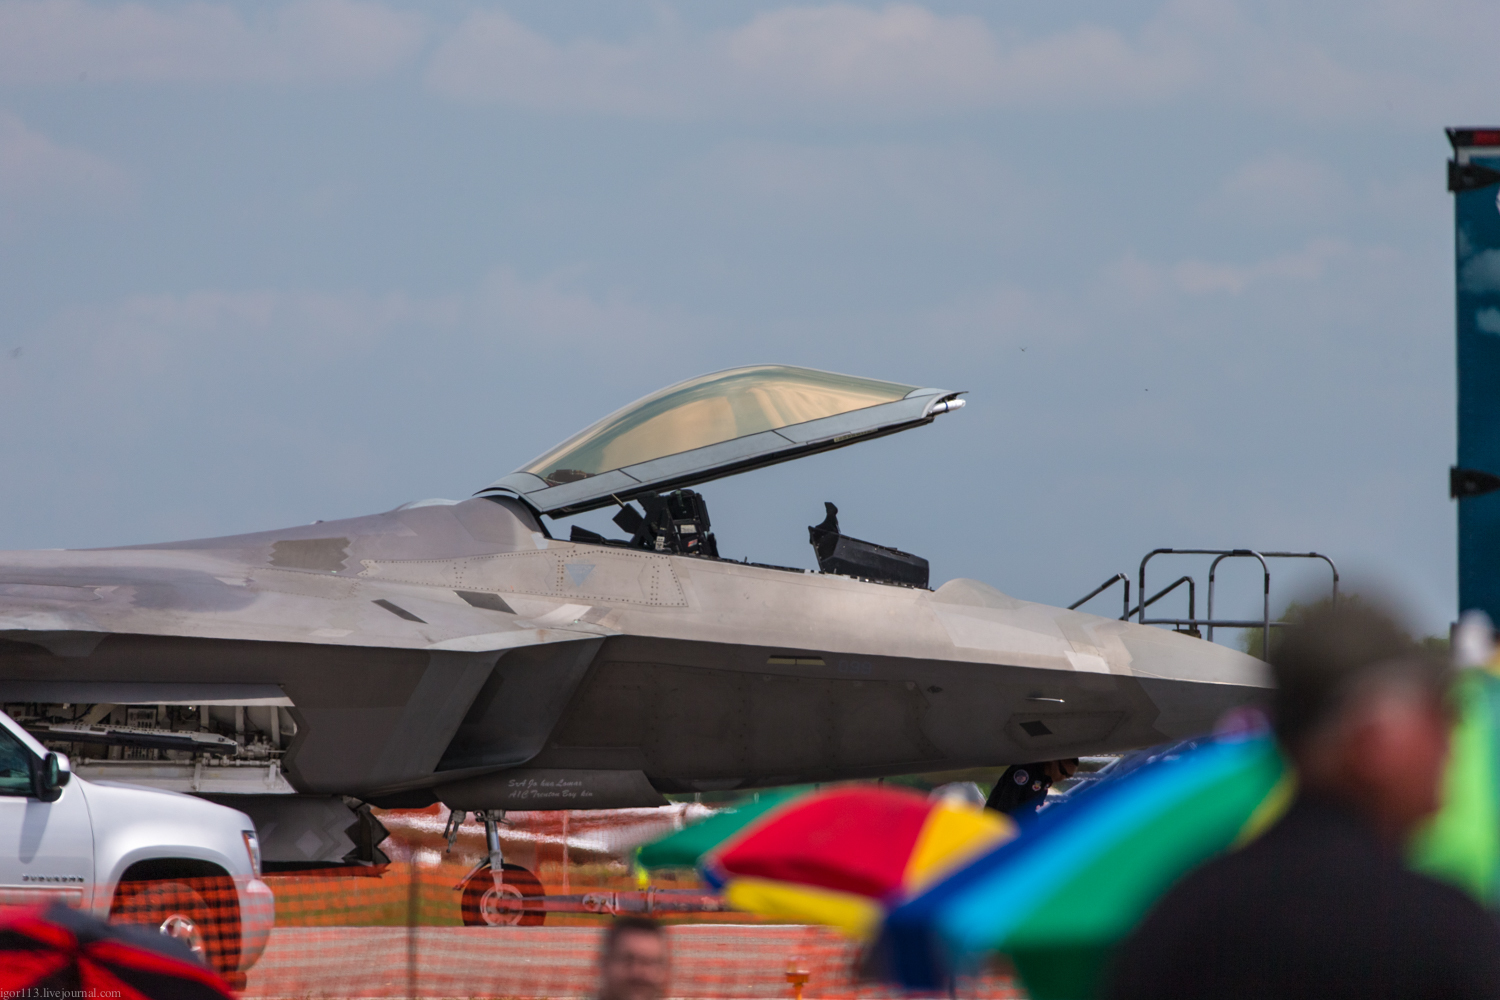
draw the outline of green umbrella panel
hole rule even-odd
[[[1414,869],[1464,889],[1491,910],[1500,909],[1500,758],[1500,678],[1485,668],[1464,671],[1454,689],[1457,714],[1449,763],[1445,775],[1442,808],[1413,839],[1410,857]]]

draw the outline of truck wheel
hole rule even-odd
[[[542,901],[545,897],[545,891],[540,881],[529,870],[517,865],[503,864],[503,884],[497,889],[493,882],[490,866],[486,864],[474,873],[464,884],[461,905],[464,924],[470,926],[536,926],[544,924],[546,916]]]
[[[225,879],[194,879],[190,881],[169,880],[120,883],[109,917],[112,922],[153,928],[185,945],[206,964],[234,983],[243,978],[238,972],[240,952],[236,901],[232,880]],[[212,904],[205,900],[205,893],[213,900]]]

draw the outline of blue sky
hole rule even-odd
[[[1453,452],[1452,204],[1443,187],[1444,125],[1495,123],[1497,8],[1468,1],[1300,4],[1193,0],[1132,4],[459,3],[429,6],[325,0],[256,4],[3,0],[0,12],[0,548],[100,546],[237,532],[367,513],[426,496],[464,497],[612,409],[674,380],[734,365],[772,360],[971,392],[969,408],[926,429],[705,487],[725,554],[811,566],[804,528],[835,500],[848,532],[929,556],[936,579],[975,576],[1019,597],[1066,604],[1157,545],[1318,549],[1334,555],[1359,587],[1382,584],[1407,597],[1423,627],[1440,631],[1454,614],[1454,514],[1444,480]],[[1230,612],[1249,613],[1255,588],[1243,569],[1228,575]],[[1313,585],[1315,572],[1277,575],[1282,598]]]

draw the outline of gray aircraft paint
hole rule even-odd
[[[583,808],[661,803],[663,794],[941,770],[1120,750],[1203,732],[1224,710],[1259,699],[1268,683],[1261,661],[1191,637],[1013,598],[975,580],[952,580],[932,591],[713,559],[551,539],[534,509],[514,494],[493,493],[455,504],[414,505],[381,514],[254,534],[128,548],[0,553],[0,703],[29,702],[196,704],[217,696],[284,694],[296,733],[283,738],[283,768],[292,787],[304,794],[344,794],[379,803],[439,799],[457,808]],[[594,502],[576,489],[568,503]]]

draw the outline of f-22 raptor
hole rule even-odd
[[[82,772],[227,797],[277,829],[263,840],[269,861],[314,863],[361,855],[347,805],[412,806],[441,802],[458,811],[660,805],[665,794],[763,787],[1062,758],[1153,744],[1206,731],[1226,709],[1259,700],[1268,684],[1261,661],[1190,636],[1016,599],[976,580],[955,579],[930,589],[924,559],[842,534],[834,507],[811,532],[820,572],[719,559],[700,483],[926,425],[963,406],[962,393],[771,364],[717,372],[670,386],[612,414],[463,502],[425,501],[370,516],[220,538],[108,549],[0,552],[0,704]],[[623,537],[610,540],[580,528],[556,538],[547,521],[608,506]]]

